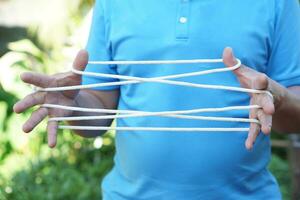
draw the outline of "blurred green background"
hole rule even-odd
[[[45,200],[76,199],[80,200],[95,199],[101,199],[100,183],[102,178],[111,168],[113,164],[112,158],[114,153],[113,133],[109,133],[102,137],[91,139],[83,139],[72,134],[68,131],[60,131],[58,138],[58,146],[53,150],[48,148],[46,141],[45,123],[41,124],[33,133],[27,135],[22,132],[22,124],[30,116],[30,111],[24,114],[17,115],[12,112],[12,105],[19,99],[31,92],[31,88],[20,81],[19,76],[22,71],[35,71],[49,74],[67,70],[76,52],[83,47],[86,41],[91,15],[90,10],[93,4],[93,0],[55,0],[51,1],[43,0],[0,0],[0,122],[0,179],[0,200]],[[274,149],[270,168],[277,178],[280,184],[284,199],[290,199],[291,182],[289,166],[287,159],[287,151],[283,148]],[[286,140],[285,137],[274,134],[271,136],[276,139]]]

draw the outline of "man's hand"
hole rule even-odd
[[[24,98],[18,102],[14,106],[14,111],[17,113],[21,113],[28,109],[37,105],[45,104],[45,103],[71,106],[75,105],[75,98],[79,91],[66,91],[64,92],[36,92],[29,95]],[[74,85],[81,85],[81,76],[75,74],[71,72],[61,73],[50,76],[36,73],[27,72],[20,75],[23,82],[30,84],[36,87],[46,88],[51,87],[58,87]],[[27,133],[31,132],[40,122],[48,116],[53,117],[71,116],[71,111],[68,111],[56,109],[50,109],[41,107],[32,113],[30,118],[24,123],[23,127],[23,131]],[[58,124],[57,122],[52,121],[48,123],[47,129],[48,135],[48,145],[53,148],[56,144],[56,139]],[[84,70],[88,62],[88,55],[86,51],[82,50],[78,54],[73,64],[73,68],[80,70]]]
[[[274,98],[267,94],[263,93],[261,94],[250,94],[251,98],[250,103],[252,105],[258,105],[262,107],[261,109],[251,109],[249,116],[251,118],[257,119],[261,122],[261,126],[255,123],[251,123],[250,128],[247,139],[245,145],[247,149],[251,149],[261,129],[264,134],[270,134],[272,125],[272,116],[274,115],[276,107],[278,106],[277,102],[281,102],[278,99]],[[265,90],[270,91],[277,98],[276,91],[277,90],[273,91],[270,83],[271,81],[265,74],[258,72],[242,64],[241,67],[233,71],[237,77],[242,86],[242,87],[252,89],[261,90]],[[223,54],[223,60],[225,65],[229,67],[234,66],[237,62],[235,58],[231,48],[225,48]]]

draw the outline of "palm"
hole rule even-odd
[[[77,93],[72,91],[73,94],[71,96],[70,94],[68,95],[62,92],[50,92],[46,93],[45,98],[43,104],[52,104],[69,106],[73,106],[74,104],[74,98],[76,97]],[[72,112],[70,111],[58,109],[53,109],[49,108],[48,111],[48,115],[52,117],[59,117],[68,116],[72,114]],[[49,87],[54,87],[61,86],[56,84],[56,86],[53,85],[53,86],[50,85]],[[76,85],[78,85],[77,83]]]
[[[79,91],[65,91],[63,92],[36,92],[29,95],[15,104],[14,108],[15,112],[19,113],[23,112],[28,109],[37,105],[48,104],[54,104],[71,106],[75,104],[75,98]],[[26,83],[33,85],[33,86],[43,88],[58,87],[74,85],[79,85],[81,82],[81,77],[72,73],[73,72],[63,73],[57,74],[50,76],[42,74],[34,73],[25,73],[21,75],[21,79]],[[48,116],[53,117],[59,117],[71,115],[71,111],[68,111],[56,109],[50,109],[43,107],[41,107],[32,113],[31,117],[27,120],[23,126],[24,132],[30,132],[44,119]],[[53,121],[49,121],[47,129],[48,135],[48,142],[50,147],[54,147],[56,144],[56,135],[58,126],[57,122]],[[84,69],[87,63],[88,59],[88,54],[84,51],[80,51],[77,56],[75,60],[73,65],[76,69],[80,70]]]

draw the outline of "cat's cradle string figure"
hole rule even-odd
[[[184,110],[162,111],[156,112],[132,110],[119,110],[105,109],[83,108],[51,104],[43,104],[42,107],[49,108],[53,108],[73,111],[88,112],[106,114],[110,115],[79,116],[57,117],[50,118],[49,121],[80,121],[91,120],[112,119],[156,116],[169,117],[183,119],[217,121],[230,122],[255,123],[260,124],[260,123],[257,119],[245,118],[223,117],[199,116],[192,115],[190,114],[213,112],[221,112],[233,110],[243,110],[258,109],[262,107],[258,105],[238,106],[231,106],[219,108],[203,108],[188,110]],[[226,90],[230,91],[252,93],[256,94],[265,93],[273,98],[271,93],[268,91],[251,89],[221,85],[198,84],[194,83],[172,80],[174,79],[186,77],[199,76],[236,70],[241,66],[241,61],[237,58],[237,64],[231,67],[219,68],[179,74],[148,78],[119,75],[90,72],[85,72],[72,68],[72,72],[81,76],[83,75],[92,77],[113,78],[118,79],[122,81],[94,84],[80,85],[59,87],[43,88],[36,89],[36,92],[52,92],[72,90],[89,89],[97,87],[117,86],[129,84],[142,84],[146,82],[160,83],[163,84],[176,85],[201,89],[202,88],[220,90]],[[175,132],[234,132],[249,131],[249,128],[231,128],[209,127],[203,128],[195,127],[191,128],[165,127],[115,127],[93,126],[80,126],[60,125],[59,129],[86,130],[99,130],[136,131],[152,131]],[[100,65],[135,65],[174,64],[172,65],[185,64],[214,63],[222,63],[223,59],[196,59],[194,60],[163,60],[141,61],[90,61],[89,64]]]

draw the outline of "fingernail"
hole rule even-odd
[[[247,139],[245,145],[247,150],[251,150],[252,147],[251,142],[250,143]]]
[[[17,106],[17,104],[18,103],[14,104],[13,109],[14,112],[17,113],[18,113]]]

